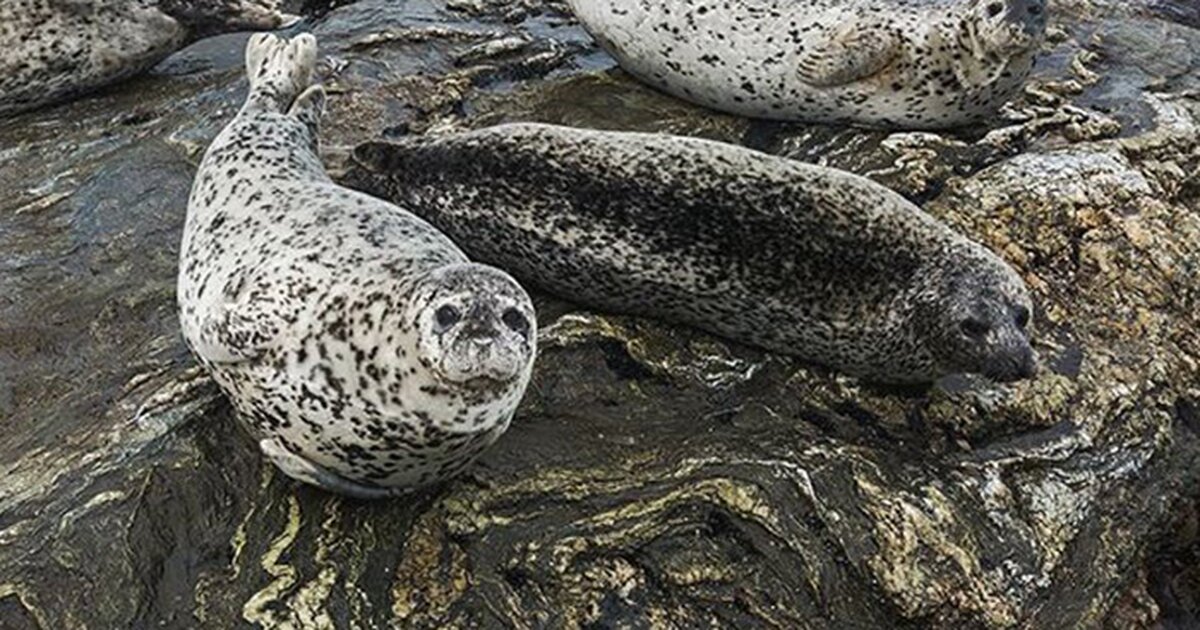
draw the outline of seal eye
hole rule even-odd
[[[511,329],[523,335],[528,334],[530,325],[527,318],[514,308],[509,308],[502,314],[502,321]]]
[[[1015,314],[1015,322],[1020,329],[1024,329],[1028,326],[1030,319],[1030,310],[1024,306],[1017,306]]]
[[[986,323],[977,319],[972,318],[968,318],[961,323],[962,331],[968,336],[974,338],[983,338],[990,330],[990,326]]]
[[[1003,10],[1003,4],[998,2],[994,2],[986,6],[986,9],[989,17],[995,17],[999,15]]]
[[[461,318],[461,314],[458,309],[451,305],[447,304],[440,307],[435,313],[435,319],[438,326],[444,329],[449,327],[458,322]]]

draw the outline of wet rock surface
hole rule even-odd
[[[310,4],[331,97],[324,133],[326,160],[336,174],[355,142],[527,120],[700,135],[859,172],[897,189],[957,228],[992,247],[1019,269],[1036,295],[1038,348],[1046,369],[1036,381],[1007,388],[957,377],[925,390],[878,389],[832,373],[653,321],[590,313],[541,295],[542,350],[531,389],[510,432],[462,479],[402,500],[362,504],[298,486],[265,467],[211,383],[195,369],[178,335],[174,303],[175,259],[192,173],[204,147],[240,104],[240,36],[219,37],[177,54],[151,73],[86,100],[0,122],[0,578],[0,626],[56,628],[171,627],[627,627],[1189,627],[1198,617],[1196,509],[1200,491],[1200,30],[1189,2],[1055,2],[1045,60],[1024,95],[986,128],[936,135],[748,121],[707,112],[657,94],[620,74],[557,3],[534,0],[377,0]]]

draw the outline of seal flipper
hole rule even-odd
[[[393,497],[404,493],[391,489],[363,485],[349,480],[304,458],[288,449],[279,438],[269,438],[259,441],[259,447],[268,459],[288,477],[333,492],[355,498],[369,500]]]
[[[228,305],[219,308],[217,313],[212,314],[202,323],[194,351],[206,360],[216,363],[235,363],[254,359],[274,340],[276,332],[273,326],[261,317],[256,317],[247,312],[245,305]]]
[[[315,148],[319,137],[319,124],[325,110],[326,94],[321,85],[315,85],[308,88],[299,96],[295,100],[288,111],[288,115],[295,118],[305,125],[309,131]]]
[[[798,71],[804,82],[817,87],[830,87],[852,83],[873,75],[887,67],[899,52],[901,40],[885,26],[874,22],[866,16],[861,16],[857,19],[847,21],[846,25],[829,31],[811,41],[807,42],[798,62]]]
[[[251,37],[247,45],[246,54],[247,75],[250,83],[250,92],[244,109],[285,113],[290,109],[297,96],[311,85],[315,67],[317,51],[316,39],[310,34],[305,33],[288,40],[269,34],[257,34]]]
[[[262,351],[274,344],[282,327],[278,312],[279,305],[271,295],[270,286],[261,286],[252,280],[247,280],[245,274],[238,274],[227,283],[222,296],[223,302],[207,312],[200,325],[193,349],[201,357],[208,361],[216,363],[234,363],[252,360],[259,356]]]

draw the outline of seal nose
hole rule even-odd
[[[1018,365],[1017,374],[1017,379],[1031,379],[1037,376],[1038,370],[1038,362],[1035,354],[1030,348],[1026,348],[1022,355],[1021,359]]]
[[[1034,378],[1038,372],[1038,364],[1036,355],[1026,340],[1021,339],[1019,346],[1011,346],[999,356],[994,357],[991,369],[985,370],[985,374],[994,381],[1005,383],[1010,383]]]
[[[1005,376],[1004,381],[1009,382],[1031,379],[1035,377],[1038,371],[1037,358],[1031,347],[1027,343],[1023,343],[1020,348],[1015,351],[1013,356],[1010,360],[1011,368]]]

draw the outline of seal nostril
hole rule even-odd
[[[986,322],[973,318],[969,318],[962,321],[960,326],[964,334],[970,337],[978,339],[986,336],[990,330],[990,326]]]
[[[1037,4],[1031,4],[1028,8],[1028,13],[1031,15],[1036,16],[1040,15],[1043,11],[1042,7]]]

